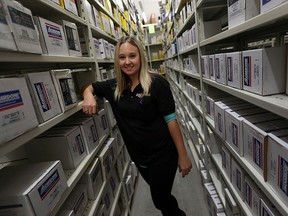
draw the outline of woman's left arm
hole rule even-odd
[[[173,119],[175,120],[170,121],[167,123],[169,130],[171,136],[176,146],[179,158],[178,159],[178,164],[179,172],[182,172],[182,177],[184,177],[190,172],[192,168],[192,164],[190,159],[188,156],[184,143],[183,138],[177,119]]]

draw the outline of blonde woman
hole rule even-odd
[[[185,149],[182,135],[176,118],[175,109],[175,104],[168,81],[162,76],[148,71],[148,65],[142,47],[135,37],[131,36],[125,36],[120,39],[116,46],[114,63],[115,67],[116,79],[93,83],[84,89],[83,94],[83,111],[88,114],[94,114],[98,111],[93,94],[100,98],[104,97],[109,101],[111,106],[124,141],[131,158],[135,163],[140,173],[149,186],[153,202],[156,208],[160,210],[164,216],[182,216],[186,215],[178,206],[177,200],[171,193],[172,188],[177,168],[178,167],[183,177],[187,175],[193,167]]]

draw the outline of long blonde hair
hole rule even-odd
[[[116,78],[117,85],[114,94],[115,99],[118,101],[122,93],[127,87],[129,85],[130,81],[129,77],[124,73],[121,71],[119,63],[119,51],[120,47],[122,44],[127,42],[137,47],[140,55],[140,63],[141,61],[139,76],[139,82],[140,82],[143,89],[143,94],[145,95],[149,95],[149,91],[151,84],[152,80],[151,77],[150,72],[148,69],[148,65],[143,48],[137,39],[133,36],[125,36],[121,38],[120,39],[117,44],[115,50],[114,62]]]

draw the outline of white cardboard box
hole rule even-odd
[[[80,41],[77,27],[75,23],[70,22],[63,20],[62,21],[63,29],[64,31],[67,43],[68,51],[70,56],[82,56]]]
[[[226,188],[224,189],[225,205],[225,211],[227,215],[232,216],[239,216],[240,214],[240,210],[238,205],[235,201],[228,188]]]
[[[238,193],[240,197],[244,200],[245,190],[245,171],[232,156],[231,161],[231,181],[233,186]]]
[[[65,210],[73,210],[74,215],[77,216],[81,216],[83,213],[88,203],[87,188],[85,184],[76,184],[74,188],[64,203],[61,208]]]
[[[280,138],[270,133],[269,134],[268,140],[267,161],[267,183],[285,204],[288,205],[288,192],[287,187],[288,189],[286,178],[287,180],[288,170],[287,168],[288,164],[288,136]]]
[[[282,93],[286,91],[286,73],[287,51],[286,47],[275,47],[271,48],[267,48],[259,49],[244,51],[242,52],[243,76],[243,89],[260,95],[268,95]]]
[[[216,82],[226,85],[227,85],[227,81],[226,64],[226,54],[224,53],[220,53],[222,54],[215,54],[215,68],[214,66],[215,74],[215,78]]]
[[[78,12],[76,2],[75,0],[61,0],[61,2],[65,5],[63,5],[65,9],[71,12],[77,16],[78,16]]]
[[[264,196],[262,192],[255,183],[255,182],[252,181],[249,176],[245,176],[245,203],[251,212],[253,216],[255,215],[256,216],[260,215],[261,198]]]
[[[244,156],[259,173],[263,176],[264,180],[268,179],[267,178],[267,170],[265,169],[267,161],[267,146],[268,132],[273,130],[275,134],[279,135],[283,135],[288,134],[288,130],[281,130],[281,128],[286,127],[288,123],[284,119],[284,123],[282,120],[274,120],[270,118],[269,122],[269,115],[267,115],[267,122],[261,122],[261,120],[257,123],[255,119],[253,124],[249,119],[243,121],[243,128],[244,150]],[[277,116],[274,117],[277,119]]]
[[[221,156],[222,160],[222,167],[224,170],[226,174],[230,181],[231,179],[231,156],[230,152],[224,145],[223,143],[222,146]]]
[[[24,77],[18,78],[4,78],[0,79],[0,123],[0,145],[12,139],[37,126],[38,122],[33,105],[26,82]],[[5,136],[2,135],[5,134]]]
[[[227,75],[227,82],[228,86],[231,86],[240,89],[242,89],[242,53],[240,52],[233,52],[231,53],[226,53],[226,57]]]
[[[9,25],[12,31],[14,38],[18,51],[25,52],[40,54],[42,54],[42,51],[40,43],[38,31],[35,25],[34,24],[31,11],[27,8],[22,6],[23,5],[18,2],[13,0],[14,1],[8,0],[1,0],[3,4],[3,7],[6,12],[7,15],[8,13],[7,20]]]
[[[210,177],[208,172],[206,171],[208,170],[202,170],[200,171],[201,175],[201,182],[203,186],[205,183],[211,182],[211,179],[208,177]]]
[[[0,15],[1,19],[0,26],[0,49],[17,50],[17,48],[10,29],[7,19],[8,19],[2,3],[0,0]]]
[[[1,178],[0,179],[0,215],[12,215],[47,216],[57,204],[67,187],[67,182],[60,161],[50,161],[50,162],[30,164],[10,166],[7,166],[0,171]]]
[[[226,140],[233,149],[242,157],[244,154],[243,134],[243,130],[242,123],[245,117],[248,116],[255,115],[263,113],[269,113],[265,110],[257,107],[255,108],[251,108],[234,111],[231,109],[226,109],[225,112],[225,128]]]
[[[34,19],[39,31],[40,40],[42,49],[44,54],[53,55],[58,55],[69,56],[68,48],[67,46],[67,42],[64,34],[63,27],[53,22],[48,20],[41,17],[36,17],[35,15]]]
[[[37,73],[28,73],[27,76],[27,83],[29,83],[29,87],[35,108],[35,109],[39,123],[42,123],[58,115],[62,112],[59,102],[57,93],[56,92],[54,84],[52,80],[50,72],[41,72]]]
[[[79,127],[79,126],[66,127],[55,127],[49,130],[42,136],[33,139],[26,144],[26,149],[29,159],[34,162],[41,161],[46,161],[60,159],[64,169],[75,169],[79,164],[86,156],[87,154],[84,142],[83,136]]]
[[[216,195],[211,195],[212,203],[212,207],[211,212],[213,216],[217,216],[217,213],[219,213],[223,212],[224,208],[222,203],[220,199],[218,194],[214,194]]]
[[[282,4],[283,3],[287,1],[288,0],[263,0],[261,1],[260,2],[260,9],[261,13],[267,12],[269,10],[277,6]]]
[[[94,120],[94,122],[96,126],[99,138],[100,142],[102,138],[107,134],[108,134],[110,129],[109,129],[107,117],[106,113],[104,109],[100,109],[102,110],[98,111],[98,114],[94,115],[93,114]]]
[[[229,29],[241,24],[255,16],[259,14],[260,12],[260,4],[259,0],[235,0],[233,1],[226,1],[229,3],[227,4],[228,10],[228,25]]]
[[[62,122],[64,124],[62,125],[73,126],[71,125],[77,126],[77,124],[80,128],[83,135],[84,142],[86,147],[87,153],[88,154],[92,153],[94,149],[98,146],[99,142],[99,138],[97,132],[96,127],[94,123],[93,118],[89,116],[85,117],[81,117],[69,118]]]
[[[51,70],[51,77],[52,77],[59,100],[62,111],[64,112],[76,106],[77,106],[77,102],[78,102],[74,84],[73,78],[71,74],[71,70],[69,69],[63,69],[59,70]]]

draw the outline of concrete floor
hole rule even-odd
[[[187,216],[209,216],[210,214],[207,207],[207,204],[204,197],[203,188],[201,184],[200,174],[194,161],[191,156],[189,157],[192,159],[193,167],[192,172],[188,173],[190,174],[184,178],[182,178],[181,173],[177,172],[174,183],[173,187],[172,192],[178,201],[179,207],[185,211]],[[136,185],[131,211],[131,216],[162,216],[159,210],[157,210],[153,204],[150,193],[149,187],[140,175],[138,181]]]

